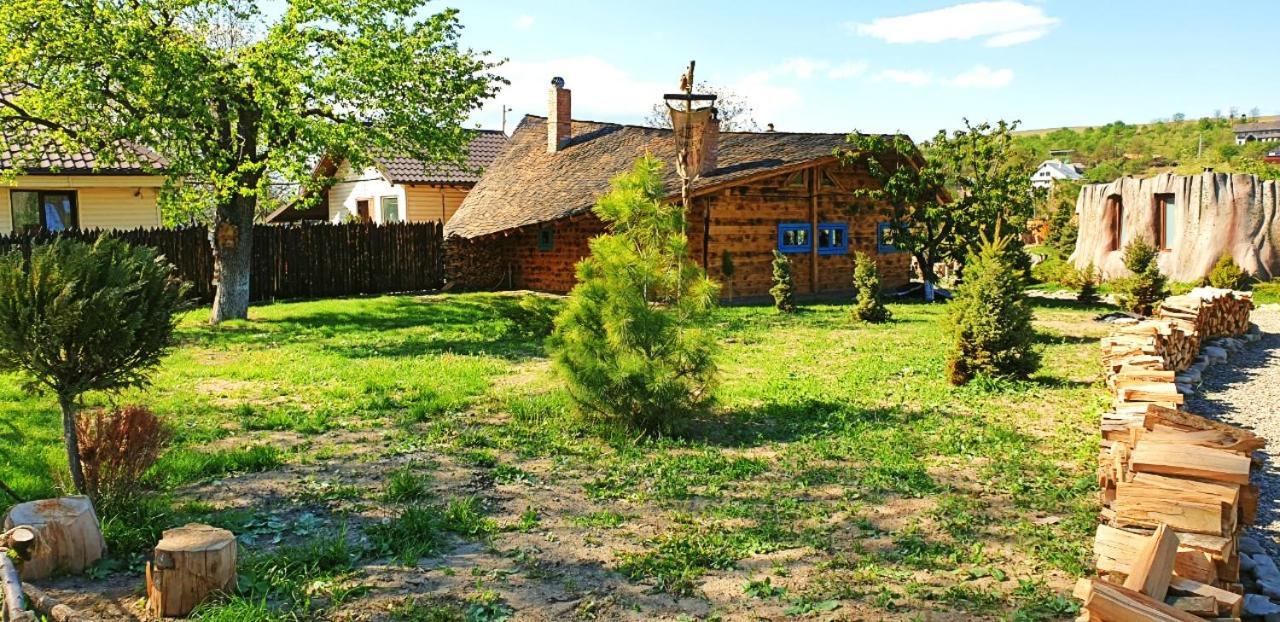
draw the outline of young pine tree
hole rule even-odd
[[[971,258],[955,299],[951,304],[949,323],[954,342],[947,361],[948,379],[952,384],[963,385],[979,375],[1006,378],[1026,378],[1039,366],[1039,355],[1033,347],[1034,337],[1031,310],[1024,300],[1024,276],[1012,264],[1007,239],[998,233],[992,238],[984,238],[976,255]]]
[[[779,312],[790,313],[796,311],[793,274],[790,260],[781,252],[774,250],[774,258],[771,266],[774,285],[769,291],[775,302],[775,307]]]
[[[721,272],[723,276],[728,298],[732,301],[734,295],[733,282],[733,278],[736,272],[736,268],[733,262],[732,253],[727,249],[722,252],[721,259]]]
[[[853,314],[855,319],[862,322],[877,323],[888,321],[891,317],[890,311],[884,306],[880,292],[880,281],[875,260],[858,251],[855,256],[854,276],[853,280],[855,295]]]
[[[1244,286],[1246,276],[1242,269],[1235,263],[1230,253],[1224,253],[1215,265],[1207,279],[1208,284],[1216,288],[1237,290]]]
[[[1098,302],[1099,298],[1097,288],[1100,278],[1097,268],[1091,261],[1086,267],[1078,273],[1079,285],[1079,292],[1077,296],[1077,301],[1088,304],[1094,304]]]
[[[662,161],[646,156],[637,161],[632,171],[614,178],[611,191],[602,197],[593,210],[612,230],[590,241],[591,255],[577,264],[577,282],[557,320],[547,344],[556,366],[565,379],[573,399],[585,410],[650,433],[670,432],[685,417],[706,406],[717,371],[714,361],[715,341],[701,326],[716,307],[719,287],[689,258],[684,209],[663,200]]]
[[[1123,259],[1124,264],[1133,274],[1117,281],[1118,299],[1121,307],[1132,313],[1147,316],[1153,312],[1157,304],[1167,296],[1166,279],[1159,269],[1157,261],[1158,251],[1149,243],[1140,238],[1131,242],[1125,249]]]

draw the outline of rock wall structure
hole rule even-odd
[[[1229,253],[1246,273],[1265,279],[1280,277],[1280,184],[1273,180],[1264,181],[1255,176],[1206,172],[1190,176],[1164,174],[1144,179],[1124,177],[1110,183],[1089,185],[1082,188],[1076,207],[1079,229],[1076,247],[1070,258],[1072,264],[1081,269],[1092,262],[1107,279],[1128,275],[1122,260],[1124,247],[1139,236],[1154,244],[1164,241],[1158,260],[1161,271],[1175,281],[1197,281],[1206,276],[1223,253]],[[1166,211],[1165,206],[1170,199],[1173,206]]]

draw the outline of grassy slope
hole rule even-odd
[[[631,534],[610,565],[633,579],[676,593],[696,593],[703,577],[731,573],[745,560],[800,546],[809,566],[780,607],[825,607],[834,602],[860,602],[875,607],[989,612],[1020,610],[1029,619],[1059,616],[1069,608],[1044,579],[1060,587],[1087,568],[1089,539],[1096,512],[1091,496],[1098,413],[1103,403],[1094,345],[1100,329],[1086,321],[1092,311],[1043,301],[1036,312],[1044,337],[1046,368],[1029,383],[955,389],[943,384],[943,306],[891,305],[896,321],[886,326],[851,326],[843,306],[812,306],[793,316],[778,316],[770,308],[738,307],[721,310],[715,327],[723,336],[723,381],[715,417],[691,423],[684,437],[632,445],[626,433],[576,418],[534,340],[518,330],[526,322],[509,296],[467,295],[428,300],[400,297],[255,306],[251,322],[212,329],[201,326],[202,312],[184,318],[179,346],[156,375],[153,388],[120,396],[120,402],[143,401],[175,422],[180,444],[157,470],[166,485],[321,458],[326,439],[345,430],[394,427],[396,436],[500,479],[522,481],[523,473],[552,459],[562,494],[594,504],[600,511],[561,519],[568,523],[628,531],[628,515],[661,525],[658,535]],[[28,497],[53,493],[52,473],[64,470],[52,399],[20,393],[15,376],[0,376],[0,476]],[[476,535],[492,531],[458,500],[427,508],[418,528]],[[268,458],[246,454],[247,442],[215,443],[282,428],[315,440],[292,453],[267,448]],[[336,573],[360,555],[404,555],[390,536],[384,548],[337,556]],[[368,500],[386,498],[380,488],[343,490],[342,495]],[[513,511],[497,521],[535,524],[538,518]],[[211,613],[241,620],[267,618],[226,610]],[[895,521],[883,518],[886,511],[906,512]],[[249,566],[278,568],[279,559]]]

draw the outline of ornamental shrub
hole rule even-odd
[[[609,226],[611,232],[591,240],[591,255],[577,265],[578,283],[571,292],[548,340],[548,349],[574,400],[584,411],[652,433],[670,433],[682,419],[707,406],[716,374],[714,338],[702,328],[717,305],[718,287],[689,257],[683,207],[664,201],[661,161],[648,155],[637,161],[632,171],[614,178],[611,191],[599,199],[593,211]]]
[[[777,250],[773,250],[774,258],[772,262],[772,277],[774,285],[769,291],[775,302],[775,308],[779,311],[785,313],[795,312],[796,308],[794,292],[794,282],[792,268],[789,258]]]
[[[1237,290],[1243,288],[1246,278],[1246,274],[1234,261],[1230,253],[1224,253],[1217,262],[1207,278],[1208,285],[1217,288]]]
[[[1145,316],[1150,315],[1158,304],[1168,295],[1165,276],[1160,273],[1157,261],[1158,251],[1149,243],[1140,238],[1131,242],[1125,249],[1123,259],[1124,265],[1133,273],[1129,276],[1116,280],[1117,299],[1121,307],[1132,313]]]
[[[74,487],[82,494],[89,493],[81,463],[77,426],[78,399],[87,391],[113,391],[146,384],[149,372],[157,365],[170,344],[175,324],[174,315],[187,287],[173,276],[171,266],[152,248],[132,246],[105,235],[92,244],[63,238],[33,248],[28,261],[19,250],[0,257],[0,369],[13,369],[26,376],[28,390],[46,389],[55,395],[60,406],[68,461]]]
[[[855,319],[862,322],[877,323],[888,321],[891,317],[890,311],[884,306],[880,291],[880,282],[876,262],[864,253],[858,252],[855,256],[854,276],[853,281],[855,295],[853,313]]]
[[[1008,238],[997,233],[994,238],[983,238],[977,256],[972,256],[965,272],[965,280],[959,287],[951,307],[948,320],[953,342],[947,363],[948,379],[952,384],[963,385],[978,375],[1005,378],[1025,378],[1037,369],[1040,357],[1033,347],[1034,335],[1031,310],[1024,299],[1024,276],[1012,263],[1008,247]]]
[[[1100,279],[1099,271],[1091,261],[1083,270],[1078,271],[1079,288],[1079,292],[1077,296],[1077,301],[1088,304],[1095,304],[1099,301],[1099,297],[1097,289]]]
[[[142,406],[128,406],[118,409],[101,409],[80,413],[76,426],[87,491],[99,510],[110,514],[137,500],[144,487],[143,476],[155,463],[171,439],[171,435],[162,422],[151,410]]]
[[[734,297],[733,278],[736,273],[736,268],[734,264],[731,251],[727,250],[722,251],[721,260],[721,273],[724,279],[724,285],[727,291],[727,295],[730,300]]]

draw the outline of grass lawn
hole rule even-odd
[[[1070,619],[1070,582],[1088,569],[1093,525],[1097,417],[1105,403],[1095,345],[1105,328],[1088,320],[1100,310],[1048,299],[1034,302],[1046,365],[1030,382],[951,388],[943,382],[945,305],[890,304],[895,320],[879,327],[850,324],[844,305],[813,305],[787,317],[765,307],[725,307],[715,318],[723,346],[715,412],[670,439],[643,439],[576,415],[514,296],[480,294],[320,301],[254,307],[249,322],[205,328],[203,310],[183,318],[178,345],[147,388],[114,399],[147,404],[170,420],[178,436],[153,473],[160,495],[142,506],[103,512],[114,554],[86,584],[65,580],[50,587],[71,603],[127,619],[139,595],[141,554],[161,528],[194,520],[230,527],[242,537],[241,596],[202,611],[203,620],[337,619],[372,612],[388,620],[495,620],[514,610],[520,618],[678,619],[847,617],[916,619],[939,614],[952,619]],[[27,498],[55,494],[64,465],[54,399],[23,394],[17,376],[0,377],[0,477]]]

